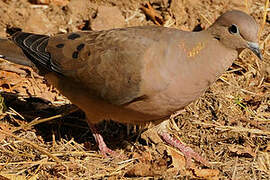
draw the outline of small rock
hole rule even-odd
[[[96,18],[94,19],[93,20],[91,24],[91,28],[98,31],[101,30],[106,30],[116,28],[120,28],[125,26],[125,20],[120,10],[116,7],[111,7],[101,6],[98,8],[98,12]]]
[[[96,4],[92,3],[88,0],[71,0],[67,6],[68,7],[69,21],[69,26],[70,24],[69,30],[73,31],[82,30],[84,26],[86,26],[85,22],[90,22],[90,20],[93,15],[97,10],[98,6]],[[88,25],[87,24],[87,29],[89,29]]]
[[[57,30],[55,27],[48,18],[42,11],[38,11],[32,10],[30,15],[25,24],[25,28],[22,30],[28,32],[32,32],[40,34],[49,34],[53,32],[56,32]]]
[[[73,16],[79,16],[86,17],[84,16],[89,15],[89,7],[97,8],[94,6],[97,6],[93,4],[88,0],[71,0],[68,5],[67,5]]]

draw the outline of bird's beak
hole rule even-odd
[[[260,50],[259,45],[258,43],[250,42],[248,42],[248,47],[261,61],[262,59],[262,55]]]

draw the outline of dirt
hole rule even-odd
[[[51,35],[82,30],[102,30],[114,28],[159,24],[168,27],[177,28],[190,31],[204,29],[213,23],[218,16],[230,9],[239,9],[248,13],[254,17],[261,27],[260,42],[264,58],[263,62],[259,62],[253,54],[248,51],[244,51],[231,67],[217,82],[212,85],[202,97],[171,118],[175,122],[173,132],[183,142],[210,161],[211,167],[206,167],[194,161],[188,170],[182,154],[160,142],[156,142],[150,130],[145,132],[140,136],[141,131],[139,127],[107,122],[100,124],[106,141],[110,147],[126,157],[126,161],[119,158],[105,158],[100,155],[94,139],[85,122],[83,112],[75,109],[73,105],[55,89],[47,84],[45,80],[29,68],[8,63],[1,59],[0,64],[0,87],[1,91],[0,104],[1,119],[0,126],[1,131],[0,140],[0,178],[5,177],[12,179],[19,177],[23,179],[104,179],[139,179],[143,178],[178,179],[270,179],[270,173],[270,93],[270,72],[269,68],[270,48],[269,42],[270,22],[270,15],[267,11],[265,24],[263,23],[264,7],[265,1],[258,0],[151,0],[148,7],[146,0],[37,0],[33,1],[21,0],[0,0],[0,37],[6,37],[11,32],[17,30]]]

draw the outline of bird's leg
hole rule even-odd
[[[97,142],[99,149],[102,155],[104,155],[106,157],[107,155],[116,156],[119,154],[107,147],[107,146],[103,139],[102,135],[99,132],[97,127],[96,126],[96,125],[88,123],[90,128],[92,132],[96,142]]]
[[[186,165],[187,167],[191,167],[191,162],[192,158],[201,163],[205,165],[205,166],[209,166],[209,162],[206,160],[201,156],[197,153],[191,148],[190,147],[183,144],[182,142],[175,138],[170,135],[169,133],[165,132],[160,132],[159,134],[162,138],[165,141],[172,146],[178,149],[182,152],[186,159]]]
[[[186,159],[186,165],[188,168],[191,167],[191,160],[193,159],[205,165],[205,166],[209,166],[209,162],[197,153],[191,148],[184,144],[176,138],[171,136],[167,131],[166,133],[166,126],[164,126],[166,122],[163,122],[161,125],[161,127],[158,133],[164,141],[171,145],[172,146],[178,149],[182,152]]]

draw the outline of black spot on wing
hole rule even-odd
[[[71,33],[73,34],[70,34],[67,38],[71,40],[74,40],[80,37],[80,35],[75,33]]]
[[[56,47],[59,48],[63,48],[64,46],[64,44],[60,43],[61,44],[57,44]]]
[[[73,58],[75,59],[79,58],[78,57],[79,52],[78,51],[74,51],[72,55]]]
[[[77,47],[78,52],[79,51],[83,49],[85,45],[86,44],[81,43],[83,44],[79,44]]]

